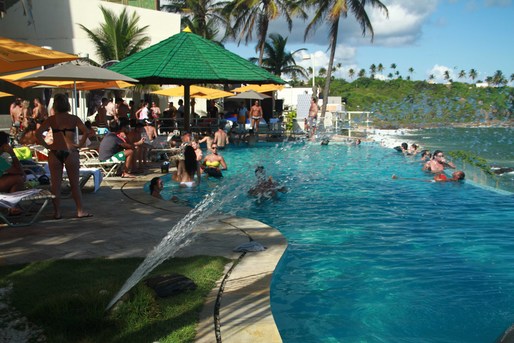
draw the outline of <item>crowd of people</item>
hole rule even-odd
[[[424,180],[422,181],[445,182],[461,181],[465,179],[465,173],[459,170],[452,173],[451,177],[447,176],[444,171],[447,169],[456,169],[455,165],[452,161],[446,160],[443,150],[435,150],[433,153],[429,150],[419,150],[419,146],[413,142],[410,146],[404,142],[400,146],[393,148],[407,156],[418,158],[420,156],[419,160],[422,164],[422,170],[434,177],[430,180]],[[392,179],[399,179],[398,175],[393,175]]]

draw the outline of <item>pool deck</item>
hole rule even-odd
[[[0,264],[18,264],[50,259],[76,259],[102,257],[109,258],[144,257],[157,245],[170,229],[189,212],[190,208],[154,198],[143,192],[142,186],[153,177],[160,175],[154,167],[153,172],[133,179],[111,178],[104,180],[97,193],[85,192],[83,196],[86,210],[95,215],[89,218],[75,218],[74,204],[70,197],[62,199],[62,220],[52,220],[53,210],[50,204],[41,215],[37,223],[27,227],[12,227],[0,226]],[[257,221],[220,214],[208,218],[195,229],[197,234],[193,242],[177,252],[175,256],[209,255],[226,257],[236,262],[226,266],[225,274],[208,296],[201,315],[195,342],[208,343],[217,342],[215,322],[219,323],[219,333],[223,342],[254,343],[282,342],[271,313],[269,288],[272,274],[287,245],[285,238],[276,230]],[[261,252],[236,253],[231,250],[251,239],[257,241],[268,248]],[[215,319],[216,301],[221,295],[219,314]]]

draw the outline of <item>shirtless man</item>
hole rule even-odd
[[[316,131],[316,124],[318,112],[319,109],[317,104],[317,100],[314,96],[313,98],[312,96],[310,105],[308,118],[309,136],[310,138],[314,138]]]
[[[48,118],[48,111],[45,105],[42,103],[40,98],[35,98],[34,101],[34,107],[32,115],[32,118],[37,122],[35,123],[40,124]]]
[[[97,111],[97,114],[95,118],[96,125],[99,127],[107,127],[107,109],[106,107],[108,103],[108,99],[106,98],[102,98],[102,101],[100,106]]]
[[[422,169],[422,170],[429,171],[433,173],[441,173],[444,171],[445,167],[448,167],[454,169],[456,168],[454,164],[452,162],[448,161],[445,160],[443,151],[437,150],[435,152],[434,150],[433,158],[427,162],[425,164]]]
[[[215,132],[213,144],[214,143],[218,146],[220,150],[222,150],[226,147],[225,146],[229,144],[229,140],[228,136],[221,126],[220,126],[218,130],[216,133]]]
[[[11,133],[14,137],[15,136],[19,133],[20,127],[23,120],[22,115],[23,111],[22,100],[21,98],[16,98],[16,99],[10,106],[10,114],[12,122],[12,128]]]
[[[209,133],[208,133],[204,136],[198,142],[198,144],[204,143],[205,141],[208,150],[211,151],[212,151],[212,147],[213,139]]]
[[[122,98],[116,98],[116,121],[119,121],[120,118],[126,118],[128,119],[130,111],[130,107],[126,104]]]
[[[254,104],[250,109],[250,116],[252,124],[252,128],[257,134],[260,121],[263,116],[263,112],[258,100],[257,101],[256,99]]]

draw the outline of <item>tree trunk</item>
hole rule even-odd
[[[325,117],[330,86],[332,70],[334,62],[337,40],[338,28],[339,18],[337,18],[332,25],[331,32],[332,30],[332,34],[330,38],[330,53],[329,64],[327,70],[326,78],[325,82],[325,86],[323,90],[323,102],[321,114],[321,118]]]

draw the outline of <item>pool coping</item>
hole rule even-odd
[[[13,228],[0,227],[0,264],[15,264],[54,259],[113,258],[146,257],[176,223],[186,216],[191,209],[171,202],[154,198],[143,191],[143,185],[155,176],[163,176],[154,172],[129,181],[121,178],[109,178],[104,180],[98,193],[83,193],[85,209],[92,212],[94,217],[78,219],[74,217],[74,204],[71,198],[63,198],[61,205],[64,220],[52,220],[53,210],[51,205],[41,214],[39,221],[29,226]],[[287,246],[287,242],[278,230],[254,220],[222,214],[217,214],[209,217],[194,229],[196,236],[193,242],[177,252],[175,256],[180,257],[200,255],[223,256],[232,260],[226,267],[222,277],[208,295],[201,312],[195,342],[236,342],[241,343],[282,342],[271,311],[270,296],[270,285],[273,272]],[[266,251],[241,253],[232,251],[234,248],[251,240],[258,242],[267,247]],[[217,305],[219,316],[213,315]]]

